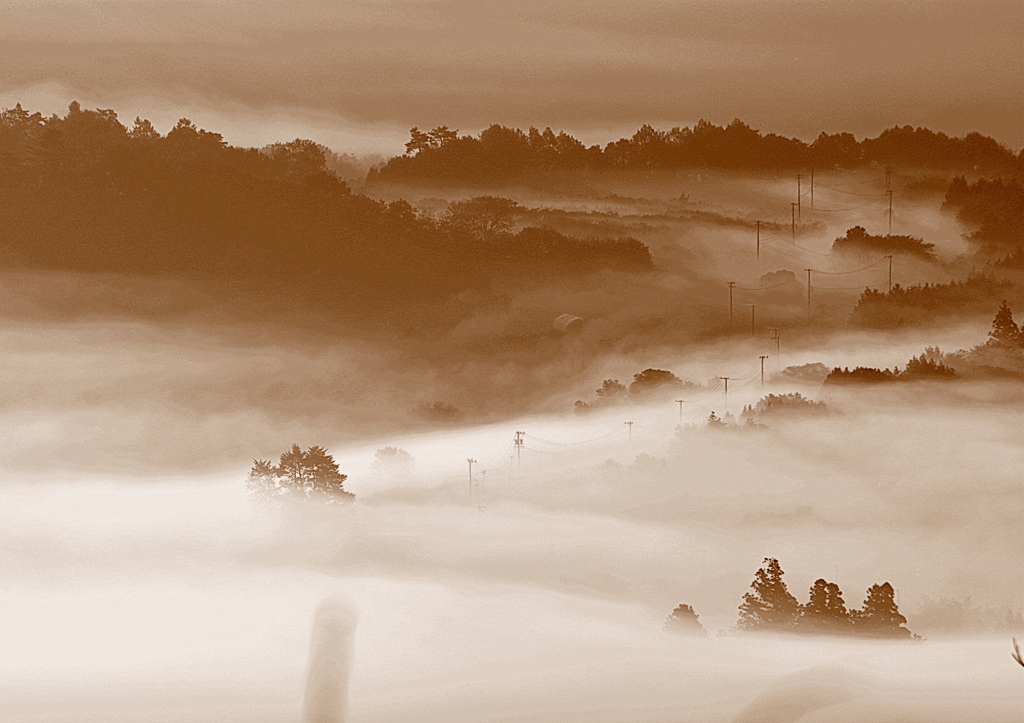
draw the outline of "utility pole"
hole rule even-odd
[[[812,164],[810,174],[810,195],[811,209],[814,210],[814,167]]]
[[[473,501],[473,464],[477,463],[475,459],[467,459],[469,471],[469,485],[470,503],[472,507]]]
[[[755,309],[757,307],[753,304],[745,304],[751,308],[751,336],[754,336],[755,332]]]
[[[806,267],[807,277],[807,317],[808,323],[810,323],[811,317],[811,275],[812,269]]]
[[[797,174],[796,178],[798,186],[798,192],[796,208],[797,208],[797,218],[800,219],[801,205],[801,196],[802,198],[801,186],[802,174]]]
[[[761,221],[757,219],[756,224],[756,258],[757,270],[759,274],[760,268],[760,263],[759,259],[760,257],[759,251],[760,247],[760,233]]]
[[[769,328],[769,331],[772,332],[772,340],[774,340],[776,344],[776,362],[777,368],[780,364],[780,343],[779,328]]]
[[[675,402],[679,404],[679,424],[682,425],[683,417],[683,404],[685,400],[675,400]]]
[[[888,292],[891,293],[892,289],[892,273],[893,255],[885,255],[888,260]]]
[[[737,282],[731,281],[728,282],[729,292],[729,324],[731,328],[733,325],[733,292]]]
[[[521,453],[524,441],[522,438],[524,437],[526,433],[521,431],[516,431],[515,436],[514,443],[516,451],[518,476],[521,478]]]
[[[766,355],[759,355],[761,370],[760,368],[761,380],[761,387],[763,390],[765,381],[764,376],[764,363],[767,358],[770,358]]]
[[[794,246],[795,244],[796,217],[796,209],[798,204],[794,203],[791,203],[792,229],[792,242]]]
[[[623,424],[628,425],[628,453],[631,458],[632,451],[632,441],[631,443],[632,435],[632,425],[635,423],[632,421],[628,421]]]
[[[724,394],[725,402],[725,410],[728,414],[728,381],[731,379],[728,377],[718,377],[725,382]]]
[[[892,234],[892,214],[893,194],[893,190],[887,190],[888,202],[888,235],[891,236]]]

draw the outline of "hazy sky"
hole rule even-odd
[[[822,130],[872,135],[894,124],[924,125],[955,134],[979,130],[1017,149],[1024,145],[1024,6],[1018,0],[913,2],[784,0],[780,1],[532,0],[397,0],[266,2],[147,0],[0,2],[0,107],[17,103],[55,113],[76,97],[88,107],[113,107],[129,122],[137,113],[152,118],[163,131],[183,114],[241,144],[257,144],[294,135],[312,136],[340,149],[400,151],[410,126],[448,125],[470,133],[492,123],[565,129],[592,143],[611,140],[647,122],[660,126],[689,125],[702,118],[723,124],[738,116],[760,129],[811,139]]]

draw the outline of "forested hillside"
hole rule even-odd
[[[146,120],[138,118],[129,130],[112,110],[85,110],[73,102],[66,116],[44,116],[17,107],[0,112],[0,264],[7,269],[50,269],[174,276],[236,284],[265,293],[297,295],[325,304],[344,304],[356,298],[416,299],[446,295],[503,276],[576,274],[599,268],[643,270],[652,266],[648,248],[634,239],[575,239],[550,231],[513,230],[511,225],[480,234],[465,217],[436,219],[419,214],[405,201],[385,203],[354,193],[326,167],[324,147],[301,139],[260,149],[231,147],[219,134],[203,130],[183,118],[164,137]]]

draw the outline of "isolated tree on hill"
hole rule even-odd
[[[886,582],[880,585],[873,585],[867,591],[866,597],[861,609],[856,611],[852,615],[854,630],[858,635],[887,638],[910,638],[914,636],[905,626],[907,620],[899,611],[894,598],[894,590],[890,583]]]
[[[703,626],[699,621],[699,617],[691,606],[684,603],[676,607],[665,622],[664,626],[664,630],[673,634],[698,637],[706,637],[707,633]]]
[[[290,450],[282,454],[277,466],[266,460],[255,460],[246,483],[247,490],[254,501],[273,503],[284,497],[291,497],[320,500],[328,504],[336,504],[353,500],[355,496],[344,490],[343,483],[348,477],[340,472],[332,456],[323,447],[313,446],[304,452],[298,445],[293,445]]]
[[[802,632],[825,634],[844,634],[852,631],[850,614],[842,597],[842,593],[837,584],[817,579],[810,590],[808,602],[801,606],[798,627]]]
[[[743,601],[739,608],[740,615],[737,627],[743,630],[786,631],[794,629],[800,610],[800,605],[794,596],[790,594],[782,578],[784,574],[777,559],[773,558],[764,558],[765,566],[758,570],[751,585],[753,592],[744,594]]]

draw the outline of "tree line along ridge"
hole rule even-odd
[[[816,168],[822,170],[852,170],[873,166],[885,166],[1016,175],[1024,171],[1024,150],[1016,153],[991,138],[974,132],[958,138],[922,127],[901,126],[887,129],[875,137],[858,141],[851,133],[822,133],[811,143],[770,133],[761,133],[738,119],[723,127],[703,120],[691,127],[676,127],[664,132],[645,124],[630,137],[600,145],[587,146],[569,134],[532,128],[526,131],[494,124],[472,137],[442,126],[427,132],[412,128],[404,156],[397,156],[368,175],[367,182],[433,182],[451,185],[501,185],[519,182],[545,173],[611,170],[643,170],[701,168],[765,172]]]

